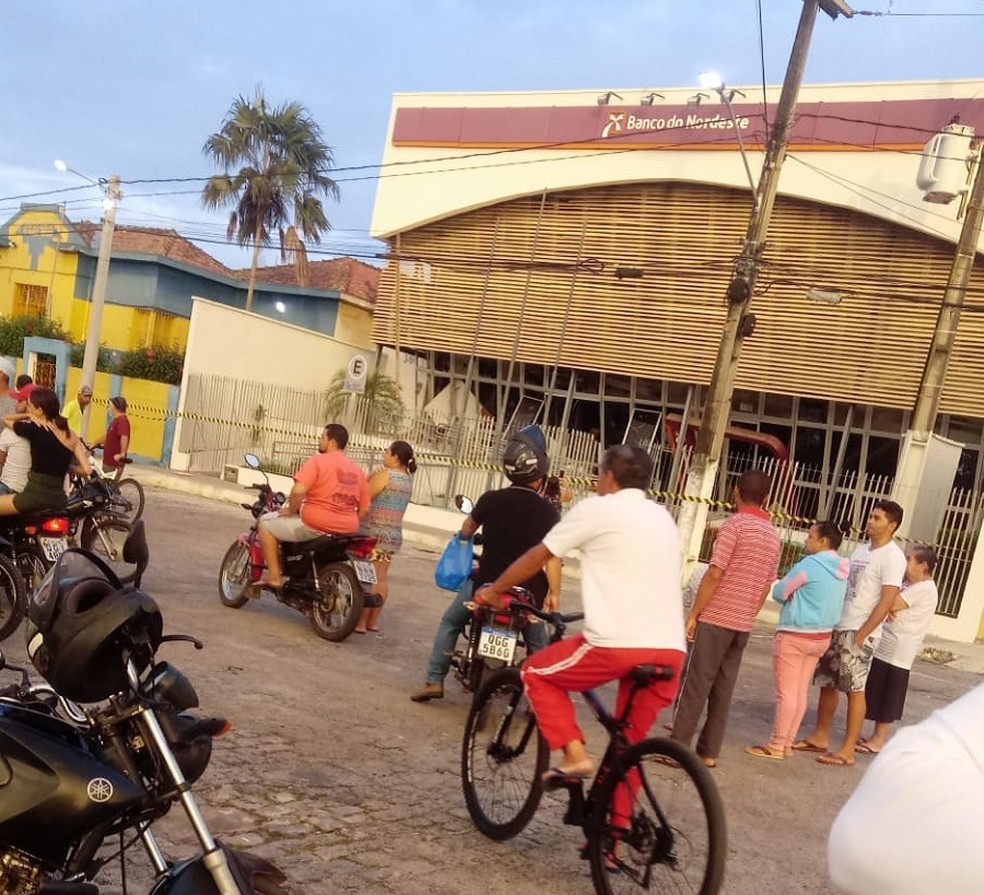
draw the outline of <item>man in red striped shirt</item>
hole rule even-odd
[[[706,703],[707,717],[695,748],[706,766],[714,767],[722,746],[732,697],[743,653],[754,622],[777,576],[781,545],[779,537],[764,506],[771,488],[771,481],[765,473],[753,470],[741,474],[733,492],[738,511],[723,524],[716,538],[709,569],[702,579],[692,608],[686,620],[686,634],[690,647],[671,737],[689,746],[694,735]]]

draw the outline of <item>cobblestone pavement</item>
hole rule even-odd
[[[581,831],[562,825],[563,803],[548,797],[526,831],[507,843],[494,843],[475,832],[464,807],[459,779],[460,741],[469,699],[451,679],[444,702],[416,705],[407,696],[420,681],[436,622],[450,596],[432,586],[435,555],[408,547],[393,564],[392,594],[379,635],[352,636],[340,645],[319,640],[303,617],[266,597],[237,611],[219,605],[216,587],[218,564],[229,543],[247,525],[248,513],[228,505],[161,491],[148,492],[146,518],[153,560],[143,586],[160,601],[168,631],[193,633],[207,643],[202,652],[183,644],[167,644],[161,654],[187,673],[200,695],[203,713],[231,717],[235,729],[216,742],[211,765],[195,790],[213,832],[233,845],[270,858],[289,875],[292,893],[360,892],[435,895],[466,892],[554,895],[593,891],[586,865],[576,857]],[[772,709],[769,630],[754,633],[736,693],[727,745],[715,775],[726,805],[729,827],[727,893],[825,893],[825,841],[831,820],[860,777],[866,762],[860,756],[855,769],[824,768],[802,755],[784,763],[760,762],[742,755],[742,746],[768,736]],[[919,662],[911,680],[909,720],[916,720],[970,688],[978,677]],[[172,856],[195,849],[185,817],[177,808],[155,828],[163,846]],[[566,610],[579,608],[573,584],[564,597]],[[589,743],[598,752],[597,731],[586,721]],[[140,879],[141,854],[129,862]]]

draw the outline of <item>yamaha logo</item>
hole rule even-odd
[[[94,778],[88,783],[87,790],[87,794],[90,800],[97,803],[103,803],[108,801],[112,798],[114,790],[110,781],[104,778]]]

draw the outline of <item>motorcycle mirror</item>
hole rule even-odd
[[[466,515],[470,515],[474,507],[473,501],[468,497],[461,494],[455,495],[454,502],[456,508]]]
[[[246,453],[244,456],[244,463],[250,468],[256,470],[260,469],[261,464],[259,458],[255,455],[251,453]]]

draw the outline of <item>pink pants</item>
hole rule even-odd
[[[829,646],[831,638],[831,633],[800,633],[780,631],[775,634],[773,644],[773,664],[776,692],[776,706],[773,730],[768,746],[775,751],[788,751],[794,741],[808,706],[809,685],[819,660]]]
[[[678,688],[680,671],[686,654],[676,650],[592,647],[581,635],[575,635],[537,652],[523,664],[521,674],[525,689],[540,730],[552,750],[560,749],[570,742],[585,739],[576,721],[575,710],[568,693],[590,690],[617,679],[619,683],[615,713],[617,718],[621,714],[634,684],[625,676],[638,664],[669,665],[676,672],[670,680],[656,682],[635,694],[624,734],[629,743],[634,744],[645,738],[661,710],[671,704]],[[629,778],[630,792],[620,792],[615,799],[615,817],[631,817],[629,805],[640,782]]]

